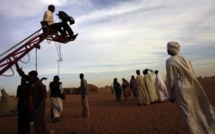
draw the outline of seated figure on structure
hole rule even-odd
[[[65,12],[61,11],[60,10],[58,15],[59,17],[62,21],[63,22],[54,23],[53,14],[54,10],[55,12],[55,7],[54,5],[50,5],[49,4],[48,9],[44,14],[43,21],[41,22],[46,22],[48,24],[48,28],[51,29],[53,29],[59,31],[60,33],[63,37],[64,38],[66,38],[70,40],[75,40],[78,34],[74,34],[74,33],[70,27],[67,22],[69,21],[71,26],[71,24],[74,24],[74,19],[66,14]]]

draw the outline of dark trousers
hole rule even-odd
[[[59,31],[62,36],[66,36],[68,32],[69,35],[73,35],[74,34],[72,30],[69,25],[65,22],[58,22],[60,23],[55,23],[49,26],[51,29],[55,29],[55,30]]]
[[[27,101],[19,101],[18,104],[18,134],[30,134],[30,112],[28,106]]]

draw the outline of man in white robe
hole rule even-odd
[[[160,98],[160,102],[163,102],[169,99],[169,96],[168,91],[165,84],[163,79],[158,70],[155,70],[156,78],[155,76],[155,81],[158,93]]]
[[[168,84],[170,91],[170,101],[174,102],[175,100],[179,108],[179,109],[184,120],[186,126],[190,134],[214,134],[215,132],[215,109],[210,103],[205,93],[203,88],[196,78],[191,64],[190,61],[186,58],[178,55],[178,54],[180,50],[180,46],[177,42],[173,41],[174,42],[168,42],[167,44],[167,48],[168,54],[172,56],[168,60],[167,58],[166,64],[167,78]]]
[[[52,105],[51,103],[52,110],[51,108],[51,112],[54,112],[50,114],[53,114],[53,121],[51,122],[55,123],[61,121],[61,114],[63,110],[63,105],[61,97],[61,95],[64,91],[62,87],[62,82],[58,81],[60,80],[59,76],[54,76],[52,83],[51,81],[49,85],[49,89]]]
[[[150,103],[150,99],[144,83],[144,78],[143,78],[141,74],[140,76],[140,71],[138,70],[136,71],[137,77],[136,75],[137,89],[137,97],[139,101],[138,106],[145,105],[149,105]]]
[[[147,90],[149,94],[151,101],[151,103],[154,103],[158,101],[159,99],[155,83],[155,74],[152,70],[146,69],[143,71],[144,76],[144,80],[146,87]],[[150,71],[149,73],[147,72]]]

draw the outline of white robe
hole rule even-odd
[[[57,118],[58,117],[59,119],[63,110],[63,106],[62,99],[59,97],[51,97],[52,104],[53,108],[53,114],[54,118]]]
[[[143,104],[147,105],[150,104],[150,99],[144,83],[144,79],[141,75],[137,75],[136,77],[137,85],[137,97],[139,101],[139,104]]]
[[[61,116],[61,114],[63,110],[63,103],[61,98],[59,97],[51,97],[52,106],[53,110],[53,117],[56,118],[60,118]],[[62,84],[59,85],[60,93],[62,94],[64,91],[62,85]],[[51,90],[49,86],[49,91],[51,95]]]
[[[156,84],[156,85],[160,99],[160,101],[164,101],[169,99],[169,96],[168,91],[164,82],[163,79],[159,73],[157,73],[156,76],[155,80]]]
[[[148,91],[151,101],[151,102],[155,102],[159,100],[159,99],[155,83],[155,73],[153,72],[151,72],[147,74],[144,76],[144,79],[147,91]]]
[[[184,120],[189,133],[192,134],[214,134],[215,132],[215,109],[210,103],[201,85],[196,78],[194,74],[192,66],[189,60],[188,59],[178,55],[175,55],[168,59],[167,59],[166,63],[167,79],[170,91],[170,98],[174,98],[176,102],[179,107],[179,109]]]

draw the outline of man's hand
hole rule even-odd
[[[23,70],[21,70],[23,69],[19,67],[18,63],[15,63],[16,69],[18,73],[22,78],[23,76],[26,77],[26,76]]]
[[[43,77],[42,77],[40,81],[47,80],[49,78]]]

